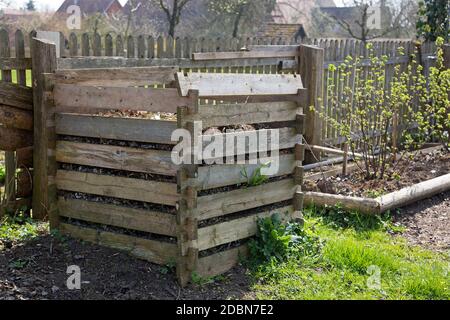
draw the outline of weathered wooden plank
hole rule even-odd
[[[16,153],[17,159],[17,166],[19,169],[22,168],[31,168],[33,165],[33,147],[26,147],[28,148],[18,149]]]
[[[301,77],[297,75],[268,75],[246,74],[201,73],[177,73],[177,79],[181,96],[187,96],[190,90],[198,90],[200,97],[231,96],[276,95],[294,95],[298,93],[299,89],[303,89],[303,85]]]
[[[175,206],[179,198],[177,191],[177,185],[174,183],[151,181],[113,176],[101,175],[89,173],[67,171],[59,170],[56,179],[57,186],[59,190],[63,190],[97,195],[132,200],[166,205]]]
[[[134,237],[126,235],[118,234],[96,230],[91,228],[86,228],[63,223],[59,226],[61,232],[74,238],[83,240],[88,242],[115,249],[127,252],[132,256],[154,263],[163,265],[167,264],[176,259],[177,255],[177,246],[174,244]]]
[[[223,104],[217,105],[200,105],[198,114],[190,115],[186,115],[186,121],[202,121],[202,125],[206,128],[220,126],[227,126],[243,124],[251,124],[275,122],[295,121],[298,108],[297,102],[273,102],[271,103]]]
[[[222,216],[255,208],[292,199],[296,189],[293,179],[288,179],[280,181],[269,183],[260,186],[237,190],[200,197],[198,199],[198,206],[197,211],[199,215],[199,220],[205,220]]]
[[[176,217],[170,214],[154,211],[142,210],[86,201],[80,200],[65,199],[60,197],[58,201],[58,207],[60,215],[64,217],[100,224],[134,230],[156,234],[176,237]]]
[[[250,178],[265,164],[261,163],[256,165],[223,165],[203,166],[198,169],[198,178],[189,180],[188,184],[200,190],[207,190],[227,186],[247,183]],[[292,153],[287,155],[281,155],[279,158],[279,168],[278,173],[270,177],[290,175],[293,173],[295,165],[295,157]],[[246,173],[248,178],[244,177]]]
[[[247,257],[249,253],[247,244],[242,246],[206,257],[199,259],[197,274],[203,277],[212,277],[223,274],[231,270],[233,267],[237,266],[241,259]]]
[[[0,69],[3,70],[27,70],[32,68],[32,63],[31,58],[0,58]]]
[[[33,133],[29,131],[21,130],[17,129],[7,128],[0,126],[0,150],[5,151],[15,151],[22,148],[28,147],[33,145]]]
[[[183,69],[200,68],[212,68],[217,67],[219,68],[237,66],[241,67],[250,66],[263,66],[268,65],[275,66],[279,66],[281,62],[286,60],[286,58],[266,58],[252,59],[230,60],[195,61],[194,61],[189,58],[179,58],[169,59],[165,58],[149,59],[136,59],[117,57],[91,57],[87,58],[80,57],[76,58],[70,58],[58,59],[58,69],[73,69],[96,68],[119,68],[138,67],[167,66],[178,67]]]
[[[147,173],[170,176],[177,176],[177,166],[173,164],[171,157],[171,152],[158,150],[148,150],[116,146],[91,144],[62,141],[58,141],[56,148],[56,159],[58,162],[113,169]]]
[[[177,113],[177,107],[188,106],[190,101],[188,98],[180,97],[177,90],[172,88],[164,89],[142,88],[106,87],[83,86],[79,86],[63,84],[56,84],[54,90],[54,97],[55,103],[59,112],[80,110],[86,111],[91,109],[93,113],[99,110],[109,110],[114,109],[158,112]]]
[[[2,105],[0,103],[0,125],[7,128],[12,128],[29,131],[33,131],[33,113],[30,111],[24,110]]]
[[[323,72],[324,50],[313,46],[300,45],[299,69],[299,73],[305,82],[305,85],[308,91],[308,101],[305,113],[307,126],[305,132],[305,138],[309,145],[321,145],[322,121],[318,112],[316,111],[320,111],[320,104],[319,99],[323,97]],[[308,151],[305,161],[306,164],[312,163],[320,161],[320,153],[309,153]],[[313,110],[309,107],[314,107],[314,110]]]
[[[177,123],[173,121],[166,121],[139,119],[106,117],[84,115],[64,114],[56,114],[56,129],[58,134],[63,135],[87,137],[140,142],[166,144],[173,145],[177,143],[171,141],[172,132],[177,129]]]
[[[244,59],[267,58],[282,58],[293,57],[298,56],[298,47],[288,50],[264,50],[250,51],[226,52],[213,52],[197,53],[193,53],[192,57],[194,61],[221,60],[233,60]]]
[[[0,82],[0,104],[14,107],[27,110],[33,110],[33,94],[32,89],[27,87],[15,84],[10,83]]]
[[[267,147],[271,149],[276,149],[281,150],[293,148],[297,144],[302,143],[302,135],[298,134],[295,128],[283,128],[279,129],[262,130],[254,131],[236,132],[221,134],[207,135],[203,135],[203,150],[205,150],[212,142],[223,141],[222,145],[226,146],[225,141],[245,141],[245,148],[238,143],[234,143],[234,152],[232,153],[228,150],[222,152],[222,155],[233,156],[242,156],[248,154],[255,154],[258,150],[258,141],[260,141],[263,136],[267,137]],[[214,160],[219,158],[215,154],[211,155],[204,153],[203,160]],[[276,138],[278,133],[278,141]],[[255,138],[258,140],[255,143]]]
[[[257,220],[273,216],[275,214],[279,214],[283,221],[290,221],[294,218],[293,214],[294,210],[293,206],[289,206],[282,208],[276,209],[246,217],[222,223],[199,229],[198,232],[198,246],[200,251],[206,250],[226,244],[245,239],[255,236],[257,232]]]
[[[105,86],[122,87],[143,86],[147,86],[163,84],[172,84],[175,80],[175,74],[179,69],[175,67],[139,67],[137,68],[119,68],[97,69],[58,70],[55,75],[55,80],[60,84],[74,84],[86,86]]]
[[[56,69],[56,46],[52,43],[36,39],[32,39],[32,49],[33,67],[32,74],[33,82],[34,126],[34,152],[33,159],[34,163],[33,178],[33,218],[39,219],[43,219],[48,215],[48,211],[50,207],[49,200],[49,170],[49,159],[48,155],[49,143],[49,138],[47,124],[49,118],[48,111],[48,102],[45,96],[45,73],[53,73]]]

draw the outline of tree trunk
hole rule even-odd
[[[233,34],[233,38],[237,38],[239,33],[239,26],[243,15],[244,7],[245,6],[241,6],[239,10],[238,14],[235,19],[234,23]]]

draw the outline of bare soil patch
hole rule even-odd
[[[433,250],[441,252],[446,252],[450,254],[450,192],[448,192],[429,199],[421,201],[413,205],[401,209],[394,217],[394,221],[406,227],[406,231],[401,235],[407,238],[408,242],[413,245],[418,245]]]
[[[450,173],[450,153],[446,152],[442,149],[426,153],[420,152],[410,159],[404,159],[394,168],[390,168],[386,178],[382,180],[366,180],[359,170],[348,176],[342,176],[332,177],[315,181],[307,181],[305,191],[311,191],[359,197],[370,197],[375,198],[381,195],[393,192],[409,186],[441,176]]]
[[[183,290],[178,286],[174,272],[167,267],[163,267],[132,258],[127,255],[114,250],[93,245],[70,239],[58,241],[50,236],[46,235],[33,241],[19,245],[14,245],[0,252],[0,300],[32,299],[73,300],[181,300],[191,299],[199,300],[238,299],[253,299],[249,286],[249,281],[244,268],[239,267],[217,280],[205,285],[191,285]],[[76,265],[81,268],[82,276],[82,289],[73,291],[67,289],[66,282],[69,275],[66,274],[67,266]]]

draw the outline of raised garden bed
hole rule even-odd
[[[352,164],[351,169],[352,173],[344,177],[339,174],[339,169],[323,170],[323,173],[311,173],[306,175],[304,188],[306,192],[305,199],[306,204],[319,206],[340,204],[346,209],[359,211],[366,213],[378,214],[407,205],[450,189],[450,154],[441,147],[433,147],[409,154],[391,168],[384,179],[366,180],[356,164]]]

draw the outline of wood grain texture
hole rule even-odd
[[[0,126],[0,150],[7,151],[15,151],[22,148],[28,147],[33,145],[33,133],[29,131],[21,130],[17,129],[7,128]]]
[[[180,97],[176,89],[130,88],[112,87],[81,86],[62,84],[56,84],[54,90],[54,98],[58,113],[59,112],[80,110],[84,112],[88,110],[95,112],[99,110],[129,110],[155,112],[159,112],[176,113],[178,107],[189,106],[189,99]]]
[[[94,69],[58,70],[55,75],[55,80],[61,84],[72,84],[88,86],[104,86],[121,87],[146,86],[170,84],[175,81],[175,74],[179,69],[175,67],[138,67],[136,68],[108,68]]]
[[[198,247],[200,251],[206,250],[226,244],[245,239],[255,236],[257,232],[257,220],[270,217],[275,214],[279,214],[283,221],[290,221],[294,218],[293,216],[294,210],[292,206],[282,208],[256,214],[251,216],[230,221],[199,229],[198,232]]]
[[[274,95],[292,95],[297,94],[299,89],[303,89],[303,84],[300,76],[292,75],[269,75],[247,74],[202,73],[177,73],[177,77],[180,93],[185,98],[188,94],[189,90],[198,90],[200,97],[231,96]]]
[[[269,183],[260,186],[220,193],[215,194],[198,198],[198,209],[199,220],[205,220],[218,217],[259,207],[292,199],[296,189],[293,179],[288,179],[280,181]]]
[[[27,87],[15,84],[10,83],[0,82],[0,104],[17,108],[28,110],[33,110],[33,93],[32,89]]]
[[[60,224],[60,230],[63,234],[92,243],[126,252],[133,256],[156,264],[165,265],[176,259],[177,255],[177,246],[174,244],[140,238],[136,238],[131,236],[101,231],[94,229],[81,227],[64,223]]]
[[[15,108],[6,106],[0,104],[0,125],[6,128],[11,128],[29,131],[33,131],[33,115],[32,111],[29,111]]]
[[[171,157],[171,152],[167,151],[138,149],[134,148],[80,143],[64,141],[58,141],[56,148],[56,159],[58,162],[119,170],[147,173],[170,176],[176,176],[178,167],[173,164]]]
[[[173,121],[164,121],[140,119],[105,117],[84,115],[66,114],[56,114],[56,129],[58,134],[63,135],[87,137],[138,142],[166,144],[174,145],[178,142],[171,141],[172,132],[177,129],[177,123]]]
[[[270,103],[247,103],[231,104],[209,105],[200,105],[199,108],[198,114],[185,116],[186,121],[202,121],[205,128],[219,126],[227,126],[243,124],[251,124],[277,122],[290,121],[294,121],[296,118],[296,114],[298,106],[295,102],[274,102]]]
[[[205,190],[227,186],[247,183],[250,178],[266,163],[260,163],[255,165],[245,164],[247,165],[223,165],[203,166],[198,169],[198,178],[194,179],[190,179],[187,183],[192,186],[201,190]],[[279,168],[278,173],[270,177],[290,175],[293,173],[295,165],[295,156],[291,154],[286,155],[281,155],[279,158]],[[246,173],[248,178],[244,177]]]
[[[57,186],[59,190],[63,190],[118,198],[166,205],[175,206],[179,198],[176,184],[127,178],[78,172],[59,170],[56,179]]]
[[[100,203],[91,202],[82,200],[77,200],[65,199],[60,197],[58,201],[58,208],[61,216],[78,220],[128,229],[156,234],[176,237],[176,221],[175,216],[165,213],[154,211],[142,210]]]
[[[203,277],[213,277],[227,272],[237,265],[240,261],[242,259],[247,257],[249,253],[248,246],[244,245],[237,248],[214,254],[210,256],[201,258],[199,260],[197,271],[198,274]]]

